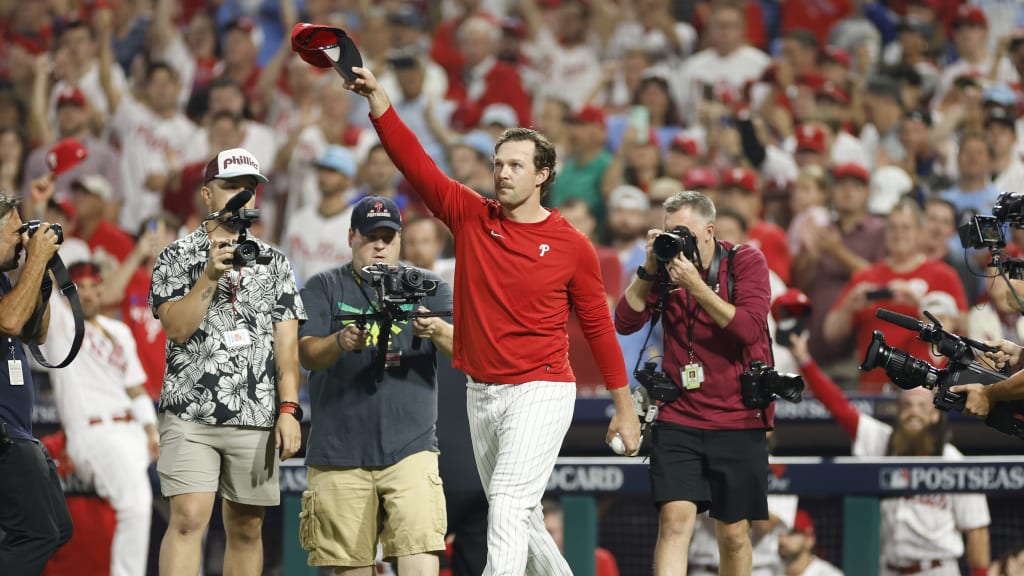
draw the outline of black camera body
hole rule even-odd
[[[657,362],[645,362],[643,369],[634,370],[634,376],[639,383],[647,389],[650,399],[655,402],[663,404],[667,404],[675,401],[679,396],[681,392],[680,388],[674,384],[669,376],[664,372],[657,370]]]
[[[653,240],[652,251],[657,260],[663,265],[682,253],[685,258],[698,265],[697,238],[686,226],[677,226],[672,231],[659,233]]]
[[[42,223],[40,220],[30,220],[23,223],[17,231],[19,235],[23,233],[27,232],[30,238],[38,231]],[[63,244],[64,238],[62,228],[59,223],[50,223],[50,229],[54,231],[57,237],[57,244]]]
[[[417,304],[425,297],[436,293],[439,281],[427,279],[421,270],[412,267],[398,266],[394,267],[381,263],[362,268],[369,277],[369,283],[377,289],[381,302],[386,305],[395,307],[395,312],[399,311],[398,306],[405,304]]]
[[[882,332],[875,330],[860,369],[866,371],[882,367],[895,386],[908,391],[919,386],[929,390],[935,390],[934,405],[942,411],[962,410],[966,401],[966,395],[949,391],[951,387],[959,384],[976,383],[987,385],[1006,379],[1007,375],[988,369],[975,361],[972,349],[992,350],[984,344],[943,331],[941,325],[929,312],[924,313],[933,323],[928,325],[913,318],[880,308],[875,314],[880,318],[905,328],[918,331],[920,340],[932,344],[938,353],[950,359],[945,368],[939,368],[904,351],[887,345]],[[1024,401],[996,402],[985,421],[986,424],[1004,433],[1024,439]]]
[[[802,394],[804,387],[804,382],[801,376],[797,375],[777,372],[773,367],[769,366],[758,360],[750,361],[750,369],[740,374],[741,396],[743,403],[746,407],[762,409],[767,407],[776,397],[780,397],[790,402],[799,403],[802,399]]]
[[[256,241],[248,237],[247,230],[259,217],[259,209],[241,208],[223,221],[239,232],[239,237],[234,243],[235,247],[229,263],[233,266],[240,267],[253,265],[261,253]]]

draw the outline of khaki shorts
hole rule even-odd
[[[160,454],[157,466],[163,497],[169,497],[189,493],[219,492],[225,499],[242,504],[264,506],[275,506],[280,504],[280,489],[277,457],[273,430],[228,426],[211,426],[186,421],[173,414],[164,412],[159,417]]]
[[[438,456],[436,452],[423,451],[413,454],[390,466],[382,468],[344,468],[309,466],[307,477],[308,489],[303,492],[300,519],[300,537],[303,548],[309,553],[308,562],[310,566],[360,567],[373,565],[379,535],[385,559],[444,550],[447,521],[442,482],[438,472]]]

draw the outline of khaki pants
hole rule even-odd
[[[307,490],[303,492],[300,519],[300,537],[303,548],[309,553],[308,564],[314,566],[357,567],[373,565],[379,536],[386,560],[417,554],[444,550],[447,521],[442,482],[438,472],[437,452],[426,451],[413,454],[390,466],[382,468],[351,468],[308,466]]]

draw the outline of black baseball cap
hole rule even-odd
[[[384,227],[399,231],[402,227],[402,219],[400,211],[395,202],[389,198],[376,196],[368,196],[359,201],[352,210],[351,227],[359,231],[361,235],[366,235],[376,229]]]

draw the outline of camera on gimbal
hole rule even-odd
[[[750,369],[740,374],[741,396],[744,405],[749,408],[765,408],[778,396],[790,402],[799,403],[802,399],[802,394],[804,387],[802,376],[777,372],[773,367],[769,366],[758,360],[750,361]]]
[[[685,226],[677,226],[673,230],[658,234],[653,241],[652,252],[662,267],[681,253],[695,265],[699,264],[697,252],[697,240],[694,234]]]
[[[369,283],[378,290],[380,299],[383,303],[392,305],[409,304],[416,304],[427,296],[435,294],[438,287],[438,281],[425,278],[423,272],[416,268],[400,266],[394,267],[379,263],[366,267],[362,269],[369,277]]]
[[[207,217],[207,219],[218,219],[239,234],[237,240],[232,243],[235,247],[231,259],[228,264],[236,267],[251,266],[256,261],[260,254],[260,250],[256,241],[248,238],[247,231],[259,217],[260,213],[258,209],[243,207],[254,195],[254,191],[246,188],[231,198],[221,210]]]
[[[934,351],[950,359],[944,368],[939,368],[904,351],[887,345],[883,333],[875,330],[860,370],[867,371],[877,368],[883,368],[893,384],[904,390],[909,390],[920,386],[929,390],[935,390],[934,405],[942,411],[963,410],[967,396],[948,390],[954,385],[971,383],[992,384],[1005,379],[1006,375],[989,369],[974,361],[974,350],[993,351],[990,347],[982,343],[944,331],[940,322],[926,310],[925,314],[932,323],[926,324],[914,318],[880,308],[876,313],[877,317],[907,329],[919,332],[919,339],[933,345]],[[996,402],[985,421],[987,425],[1005,433],[1024,439],[1024,401]]]

